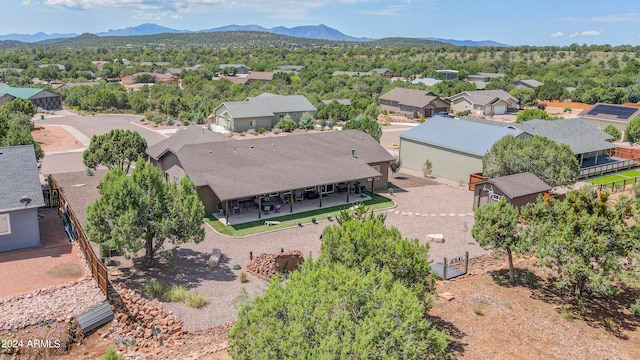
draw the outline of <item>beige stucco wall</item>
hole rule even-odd
[[[613,125],[614,126],[622,132],[622,140],[625,141],[627,140],[625,135],[625,131],[627,126],[627,123],[622,123],[620,122],[603,120],[588,118],[583,118],[581,119],[597,127],[602,130],[609,125]]]
[[[451,106],[453,113],[457,113],[462,112],[468,110],[468,111],[472,111],[472,106],[470,102],[463,98],[459,98],[454,101],[452,101]]]
[[[199,198],[203,204],[205,209],[205,216],[209,216],[213,214],[218,212],[218,205],[220,202],[218,198],[215,194],[210,188],[209,186],[202,186],[197,188],[197,193]]]
[[[432,174],[437,176],[464,183],[468,183],[470,173],[482,172],[482,158],[480,157],[424,144],[419,143],[405,139],[400,139],[400,158],[402,162],[402,166],[414,170],[421,171],[425,161],[428,159],[432,162]]]

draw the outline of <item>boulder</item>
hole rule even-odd
[[[431,242],[438,243],[443,243],[445,242],[444,235],[442,234],[428,234],[426,238],[426,240]]]
[[[222,256],[222,253],[220,249],[214,248],[212,251],[212,253],[208,261],[207,262],[208,266],[213,267],[219,266],[218,265]]]

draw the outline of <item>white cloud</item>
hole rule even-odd
[[[550,37],[555,38],[561,37],[565,35],[564,34],[563,32],[558,32],[551,34]]]
[[[559,19],[560,21],[569,22],[609,22],[613,23],[628,22],[640,22],[640,14],[632,13],[617,15],[609,15],[594,17],[587,18],[583,18],[567,17]]]
[[[573,38],[580,36],[597,36],[602,34],[603,32],[604,31],[588,30],[590,31],[576,32],[571,34],[570,37]]]

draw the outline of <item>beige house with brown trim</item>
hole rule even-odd
[[[518,109],[519,100],[503,90],[478,90],[476,91],[464,91],[448,98],[451,102],[451,108],[454,113],[458,113],[467,111],[471,114],[478,115],[499,115],[514,111]]]
[[[381,109],[386,110],[392,113],[396,113],[401,114],[409,118],[426,118],[431,117],[440,112],[448,113],[450,109],[450,101],[439,97],[431,92],[422,90],[401,88],[397,87],[380,96],[379,99]]]

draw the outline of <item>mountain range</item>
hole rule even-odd
[[[151,35],[166,33],[199,33],[233,31],[249,31],[264,32],[301,38],[340,41],[345,41],[366,42],[376,40],[371,38],[361,38],[349,36],[337,30],[324,25],[299,26],[290,28],[280,26],[268,29],[258,25],[231,25],[220,27],[195,31],[174,29],[151,23],[145,23],[137,26],[97,33],[95,35],[102,37],[115,36],[128,36]],[[0,41],[11,40],[27,43],[32,43],[47,40],[78,37],[80,34],[58,34],[60,33],[48,34],[40,32],[35,34],[14,34],[0,35]],[[509,46],[488,40],[481,41],[428,38],[424,39],[439,41],[459,46]]]

